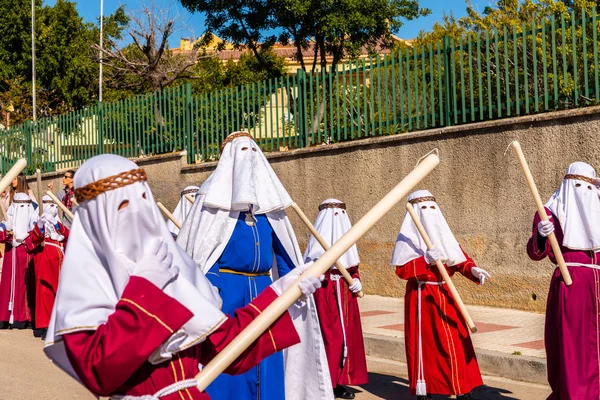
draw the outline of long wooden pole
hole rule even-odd
[[[45,192],[63,212],[68,218],[72,221],[74,217],[72,212],[52,193],[53,192],[49,190]]]
[[[37,169],[36,172],[37,189],[38,203],[38,212],[39,216],[42,216],[44,211],[43,210],[43,195],[42,184],[41,173],[40,169]]]
[[[377,222],[399,202],[424,178],[439,164],[439,157],[435,154],[430,154],[394,188],[381,200],[343,236],[335,243],[297,279],[296,283],[308,276],[319,277],[323,274],[357,241]],[[203,391],[232,363],[291,306],[301,297],[302,293],[297,283],[292,285],[283,294],[276,299],[257,317],[233,340],[210,361],[196,377],[199,390]]]
[[[436,260],[436,265],[442,278],[452,295],[459,309],[469,328],[474,333],[478,331],[464,304],[445,267],[441,260]],[[430,238],[421,222],[411,203],[407,203],[406,208],[416,226],[428,249],[432,249],[433,245]]]
[[[323,238],[316,229],[312,223],[307,217],[297,204],[298,203],[292,202],[291,207],[296,213],[307,227],[311,233],[323,248],[326,252],[330,248]],[[335,263],[336,267],[342,275],[350,287],[355,281],[338,259]],[[361,289],[357,294],[360,298],[364,297],[364,294]]]
[[[0,181],[0,193],[3,193],[9,186],[12,182],[22,171],[27,165],[26,159],[22,158],[17,161],[13,166],[4,176]],[[8,217],[6,212],[5,205],[2,203],[0,207],[4,221],[8,221]]]
[[[528,185],[537,207],[538,213],[542,221],[548,221],[549,219],[529,167],[524,155],[521,147],[519,141],[513,141],[511,144],[520,164],[526,179]],[[553,231],[548,237],[554,255],[564,282],[568,286],[572,284],[572,279],[565,263],[561,249]]]
[[[177,228],[181,229],[182,225],[181,222],[176,219],[172,214],[161,202],[157,202],[156,204],[166,217],[170,219],[177,227]]]

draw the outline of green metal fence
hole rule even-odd
[[[28,157],[30,171],[40,167],[44,171],[76,167],[92,155],[108,152],[134,157],[163,153],[187,149],[189,163],[214,160],[219,158],[218,144],[231,132],[242,129],[251,132],[264,151],[276,151],[474,122],[597,104],[600,94],[598,70],[598,19],[595,10],[589,15],[582,11],[546,18],[500,31],[472,33],[455,40],[446,37],[443,41],[416,46],[388,55],[342,64],[337,70],[308,74],[299,69],[297,74],[194,96],[190,84],[167,89],[161,92],[98,105],[63,115],[14,126],[0,133],[0,168],[3,172],[19,157]]]

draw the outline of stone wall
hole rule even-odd
[[[312,220],[316,217],[318,204],[331,196],[346,202],[351,219],[355,221],[361,217],[409,172],[423,155],[435,148],[440,150],[441,164],[418,188],[425,188],[433,193],[460,243],[477,264],[491,272],[492,278],[482,288],[457,275],[454,280],[466,303],[540,311],[544,310],[547,290],[553,267],[548,261],[532,262],[525,253],[525,246],[529,237],[535,206],[515,156],[507,147],[512,140],[520,140],[544,201],[557,189],[568,164],[579,159],[600,168],[600,142],[597,132],[600,127],[600,107],[582,109],[425,131],[409,134],[363,140],[267,155],[274,169],[294,199]],[[405,287],[389,264],[393,246],[404,214],[402,202],[367,234],[358,244],[361,260],[361,272],[366,293],[402,297]],[[155,198],[173,209],[184,186],[202,183],[215,168],[216,162],[186,166],[184,153],[138,160],[148,173]],[[308,232],[296,216],[289,213],[302,249],[307,244]]]

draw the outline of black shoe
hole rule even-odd
[[[33,336],[36,338],[40,338],[42,335],[42,329],[34,329],[33,332]]]
[[[417,396],[417,400],[431,400],[432,398],[432,397],[429,393],[427,396],[419,395]]]
[[[44,341],[45,341],[47,334],[48,328],[42,328],[41,331],[41,340]]]
[[[334,388],[334,394],[335,398],[348,399],[353,399],[355,398],[355,394],[351,392],[345,387],[341,385],[339,385]]]
[[[28,323],[27,321],[24,321],[20,322],[14,322],[12,325],[12,329],[16,329],[21,330],[25,329],[28,327]]]
[[[459,400],[477,400],[476,398],[471,395],[471,393],[466,393],[468,394],[457,395],[456,399]]]
[[[1,322],[0,323],[0,330],[4,330],[9,329],[9,325],[8,322],[3,322],[5,321]]]

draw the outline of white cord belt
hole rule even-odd
[[[336,283],[336,294],[339,312],[340,318],[340,323],[342,328],[343,340],[343,356],[342,365],[344,365],[348,355],[347,339],[345,327],[344,322],[344,318],[342,302],[341,293],[341,289],[340,280],[342,277],[341,275],[337,275],[331,274],[330,279]]]
[[[176,393],[182,390],[194,387],[197,387],[198,383],[195,379],[188,379],[182,381],[176,382],[160,390],[153,395],[134,396],[126,395],[115,395],[111,396],[109,400],[158,400],[163,397]]]
[[[422,297],[422,289],[423,285],[429,285],[440,286],[446,283],[444,281],[438,282],[416,281],[418,290],[417,318],[418,320],[418,367],[416,387],[416,396],[426,396],[427,394],[425,377],[424,376],[424,371],[422,349],[422,332],[421,328],[422,324],[422,311],[421,307]]]

